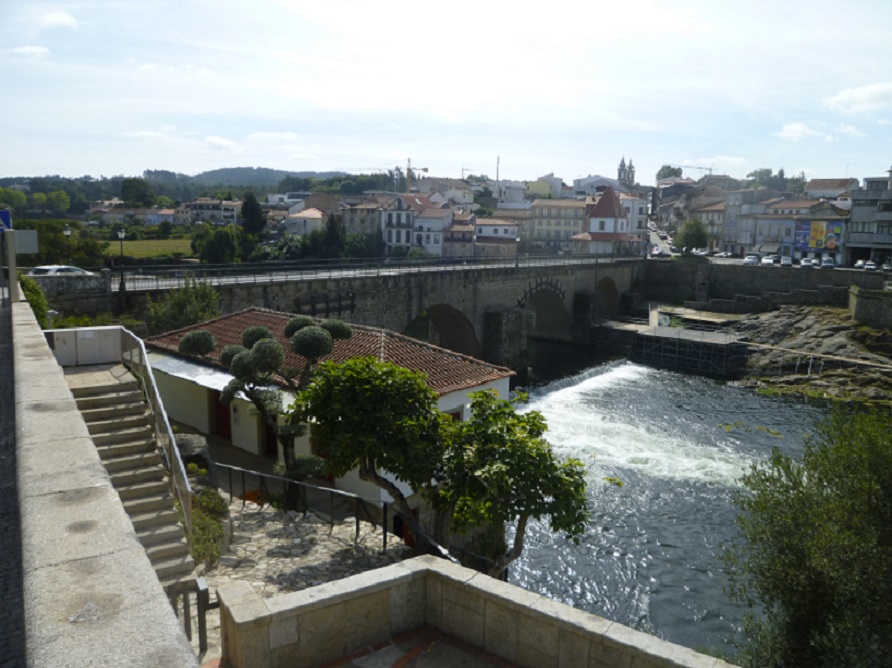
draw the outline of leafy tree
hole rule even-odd
[[[543,435],[547,425],[539,412],[517,414],[513,402],[498,399],[492,391],[473,394],[469,421],[455,423],[437,409],[437,396],[426,383],[424,375],[370,358],[355,358],[339,364],[326,362],[319,367],[311,382],[298,396],[290,410],[296,420],[313,422],[314,436],[335,477],[357,468],[360,478],[378,485],[394,499],[395,508],[417,537],[436,546],[437,542],[425,532],[411,513],[407,499],[388,473],[429,499],[443,512],[450,529],[437,535],[440,543],[447,542],[451,529],[463,533],[482,524],[502,527],[506,522],[517,521],[514,545],[497,555],[489,574],[496,575],[521,554],[528,520],[549,516],[552,528],[576,538],[583,533],[587,517],[584,470],[577,460],[558,461]]]
[[[179,347],[180,352],[190,355],[195,355],[204,357],[210,354],[216,348],[216,341],[211,332],[204,330],[194,330],[189,332],[180,340]]]
[[[352,338],[352,329],[342,321],[328,320],[317,325],[315,320],[307,316],[298,316],[287,323],[283,332],[292,352],[304,358],[304,369],[297,379],[297,369],[284,367],[285,357],[284,348],[267,328],[260,326],[249,327],[243,332],[241,346],[228,346],[221,351],[220,362],[227,366],[234,377],[221,394],[221,400],[229,404],[240,392],[249,400],[275,434],[284,454],[286,470],[293,471],[295,467],[294,439],[303,432],[303,425],[296,416],[286,413],[283,422],[279,420],[282,402],[280,392],[275,386],[283,382],[290,390],[299,390],[309,382],[315,361],[333,351],[334,341]]]
[[[7,188],[0,188],[0,205],[5,205],[11,209],[14,213],[21,213],[25,209],[27,202],[27,198],[25,194],[18,190]]]
[[[38,211],[42,211],[46,208],[47,204],[47,197],[45,193],[39,192],[33,192],[30,197],[30,208]]]
[[[548,517],[552,530],[563,532],[577,542],[584,532],[588,517],[586,497],[585,469],[580,461],[575,459],[559,460],[544,437],[547,426],[541,413],[534,411],[523,414],[516,413],[515,404],[525,400],[525,395],[519,395],[512,401],[499,399],[493,391],[472,393],[471,418],[464,422],[456,423],[454,435],[447,451],[437,501],[449,509],[454,530],[463,533],[482,524],[502,525],[516,521],[514,543],[495,559],[489,570],[491,576],[498,577],[510,563],[521,555],[527,526],[530,520]]]
[[[198,256],[202,262],[212,264],[232,264],[237,256],[239,248],[237,232],[233,227],[227,226],[213,229],[204,239],[197,250]]]
[[[731,599],[765,608],[762,616],[749,615],[745,622],[746,644],[736,659],[745,666],[774,667],[889,666],[892,659],[892,415],[886,411],[853,412],[839,408],[816,429],[816,435],[808,441],[801,463],[775,450],[767,461],[754,465],[742,479],[746,489],[734,498],[740,512],[737,521],[743,541],[726,549]]]
[[[38,220],[32,219],[22,219],[15,222],[16,229],[35,229],[38,234],[38,254],[22,255],[22,264],[67,264],[69,255],[69,241],[64,235],[63,229],[67,226],[71,227],[73,231],[70,241],[70,246],[72,262],[78,266],[93,267],[103,264],[108,243],[94,238],[80,228],[80,223],[71,220],[47,218]]]
[[[184,288],[167,291],[161,300],[156,302],[148,296],[145,319],[151,333],[159,333],[183,328],[219,316],[219,295],[211,285],[186,277]]]
[[[159,239],[165,239],[169,238],[173,230],[173,226],[170,221],[164,219],[159,225],[157,234]]]
[[[411,511],[408,500],[398,485],[385,472],[421,491],[429,489],[444,455],[443,428],[447,419],[437,408],[437,395],[426,383],[423,375],[387,362],[379,362],[370,357],[350,359],[342,363],[325,362],[319,366],[312,380],[289,408],[292,419],[302,423],[313,421],[313,436],[321,452],[326,456],[329,472],[337,478],[357,468],[359,477],[380,487],[393,498],[395,509],[422,543],[427,535]]]
[[[656,180],[658,181],[665,178],[676,177],[682,177],[683,173],[681,167],[674,167],[668,164],[664,164],[658,171],[656,175]]]
[[[246,233],[253,236],[259,236],[263,233],[266,223],[266,217],[259,202],[254,194],[249,191],[244,194],[241,210],[241,215],[243,219],[243,227]]]
[[[47,203],[54,214],[58,215],[63,214],[69,210],[70,206],[70,200],[68,195],[62,190],[59,190],[48,193],[47,198]]]
[[[150,184],[145,180],[141,178],[126,178],[122,180],[121,189],[121,197],[124,202],[131,206],[150,206],[154,204],[155,196],[154,192]]]
[[[675,245],[679,247],[685,247],[689,250],[697,248],[704,248],[708,246],[709,240],[708,233],[702,221],[695,219],[689,219],[684,222],[674,238]]]

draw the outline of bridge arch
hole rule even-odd
[[[543,279],[528,287],[522,298],[518,300],[518,306],[533,310],[536,314],[534,335],[546,338],[565,339],[570,338],[572,319],[565,305],[565,295],[563,287],[559,281]]]
[[[463,312],[447,304],[436,304],[429,307],[415,318],[406,328],[404,333],[409,336],[426,341],[450,350],[478,358],[482,355],[477,335],[472,324]]]

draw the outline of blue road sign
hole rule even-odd
[[[12,229],[11,211],[7,210],[0,210],[0,223],[2,223],[2,227],[0,227],[0,233],[5,229]]]

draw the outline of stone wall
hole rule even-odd
[[[860,323],[879,329],[892,330],[892,291],[886,290],[870,290],[852,286],[848,293],[848,308],[853,319]]]
[[[102,463],[60,368],[28,304],[24,302],[13,305],[13,333],[18,491],[20,504],[28,666],[79,666],[102,665],[156,667],[193,667],[199,665]]]
[[[821,269],[748,266],[705,261],[699,258],[689,258],[682,260],[662,261],[650,260],[645,263],[645,295],[648,300],[681,304],[688,301],[701,303],[716,300],[739,300],[746,297],[760,297],[768,292],[780,295],[805,291],[787,303],[808,303],[826,294],[826,304],[844,305],[845,296],[839,297],[853,284],[867,289],[882,290],[886,278],[881,274],[848,269]],[[808,292],[816,293],[817,297],[808,296]]]
[[[730,668],[730,664],[579,610],[435,557],[421,557],[294,593],[262,599],[248,582],[234,582],[220,587],[223,664],[235,668],[262,666],[288,668],[319,666],[386,641],[400,633],[426,626],[431,627],[520,667],[581,666],[588,668],[614,668],[618,666],[647,666],[651,668]]]

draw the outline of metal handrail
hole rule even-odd
[[[190,550],[193,544],[192,523],[192,489],[158,390],[145,348],[142,340],[124,327],[120,327],[121,335],[121,360],[138,378],[152,414],[152,424],[156,442],[161,446],[167,461],[172,491],[179,502],[183,514],[186,537]]]

